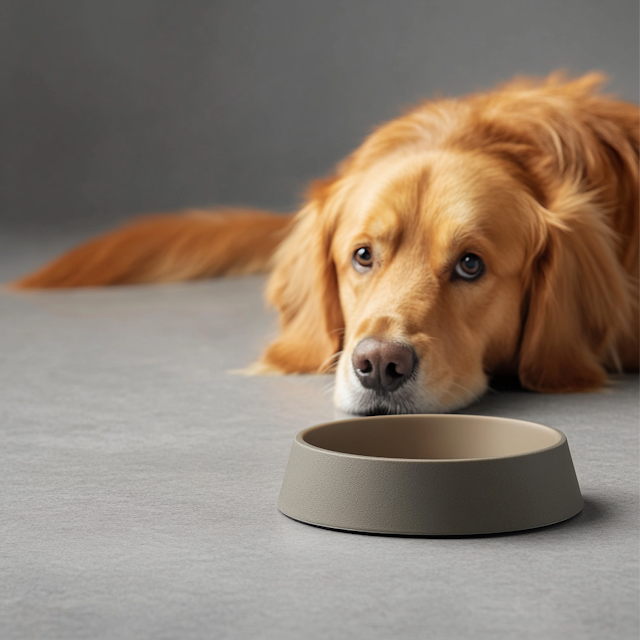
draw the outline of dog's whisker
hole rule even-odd
[[[452,382],[450,384],[460,389],[465,392],[469,396],[471,396],[471,399],[475,402],[479,401],[481,396],[478,394],[472,391],[468,388],[458,383]],[[451,392],[448,392],[454,397],[459,398],[459,396],[457,396]]]
[[[334,371],[339,359],[343,352],[342,350],[333,354],[324,360],[318,370],[322,373],[330,373]]]
[[[332,394],[335,388],[335,382],[332,380],[323,386],[321,392],[323,395],[327,395]]]

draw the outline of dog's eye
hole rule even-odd
[[[484,271],[484,264],[481,258],[475,254],[471,253],[464,254],[456,265],[455,270],[456,275],[466,280],[472,280],[481,276]]]
[[[364,246],[357,249],[353,254],[352,263],[354,267],[358,272],[362,273],[367,271],[372,268],[373,262],[373,258],[369,247]]]

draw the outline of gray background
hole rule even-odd
[[[599,68],[612,76],[611,89],[636,102],[638,94],[638,4],[636,0],[343,0],[304,1],[296,0],[108,0],[3,0],[0,4],[0,168],[0,230],[91,231],[136,213],[215,203],[244,204],[290,210],[298,204],[308,180],[325,173],[364,138],[372,127],[420,100],[439,92],[453,95],[487,87],[520,73],[543,74],[562,67],[576,74]]]
[[[251,277],[172,285],[18,294],[0,290],[0,639],[306,639],[310,638],[601,639],[638,639],[638,457],[638,375],[622,376],[600,394],[545,395],[515,390],[493,391],[466,412],[538,421],[562,429],[568,437],[586,509],[569,522],[537,531],[483,538],[393,538],[332,532],[291,521],[277,511],[276,502],[293,436],[299,429],[334,418],[330,376],[240,377],[227,373],[252,361],[276,329],[276,319],[259,300],[264,278]],[[0,169],[0,283],[22,274],[90,233],[136,212],[221,202],[292,208],[307,180],[326,171],[376,124],[432,92],[458,93],[490,85],[520,72],[543,73],[562,66],[577,72],[599,67],[612,75],[614,90],[635,100],[638,92],[638,8],[636,2],[534,1],[485,2],[273,1],[258,2],[1,0],[0,5]]]

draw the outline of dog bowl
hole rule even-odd
[[[583,510],[583,502],[566,438],[560,431],[539,424],[511,419],[461,415],[406,415],[351,419],[324,424],[301,431],[295,437],[278,502],[278,510],[295,520],[332,529],[396,535],[466,535],[489,534],[537,528],[566,520]]]

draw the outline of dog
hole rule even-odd
[[[445,412],[466,406],[486,392],[491,375],[516,375],[524,388],[545,392],[577,392],[597,389],[607,381],[607,371],[638,370],[638,209],[639,107],[599,93],[604,76],[594,73],[573,80],[554,74],[543,80],[520,78],[489,92],[427,102],[377,129],[328,178],[312,183],[305,204],[294,217],[246,210],[200,211],[145,217],[83,245],[14,284],[18,290],[177,281],[235,273],[271,272],[266,298],[280,313],[280,332],[251,371],[255,373],[336,372],[335,405],[347,412],[359,414]]]

